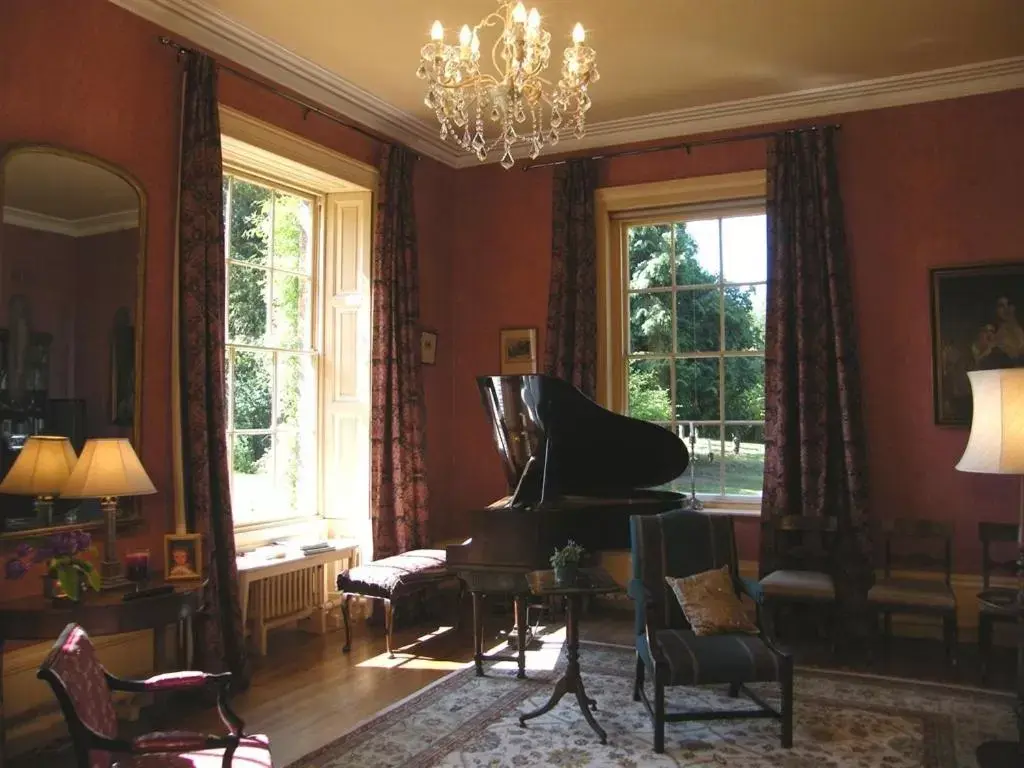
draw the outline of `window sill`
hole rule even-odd
[[[704,511],[708,513],[743,518],[759,519],[761,516],[761,507],[760,502],[753,504],[748,504],[732,502],[709,502],[704,503]]]
[[[235,541],[237,553],[240,554],[282,539],[301,537],[321,539],[327,538],[327,528],[325,520],[319,517],[306,517],[262,523],[255,523],[237,526],[235,530]]]

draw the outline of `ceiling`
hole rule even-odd
[[[33,152],[17,152],[4,163],[2,167],[4,220],[15,224],[72,235],[94,234],[137,225],[139,201],[135,188],[115,173],[96,165],[60,154]]]
[[[708,104],[948,67],[1024,54],[1024,3],[1020,0],[636,0],[535,0],[552,40],[552,60],[559,61],[573,25],[581,21],[596,52],[602,78],[593,91],[594,105],[590,118],[596,122]],[[463,23],[474,25],[497,5],[493,0],[392,0],[360,3],[331,0],[205,0],[205,4],[417,117],[433,120],[432,112],[423,105],[423,86],[415,76],[420,47],[426,42],[433,19],[441,20],[451,41]],[[494,39],[482,39],[484,51]]]
[[[552,60],[557,63],[574,22],[581,21],[596,52],[601,79],[592,89],[591,131],[601,144],[649,137],[655,124],[665,136],[823,114],[829,96],[842,95],[844,109],[873,108],[882,92],[904,91],[903,102],[1024,86],[1024,1],[1006,0],[535,0],[546,28],[552,33]],[[380,0],[373,2],[318,0],[112,0],[310,97],[333,91],[355,106],[345,113],[368,124],[394,128],[431,142],[437,123],[423,103],[423,84],[414,74],[433,19],[441,19],[451,40],[463,23],[474,25],[497,6],[495,0]],[[895,82],[865,84],[880,78],[895,78]],[[998,71],[980,63],[1001,61]],[[923,79],[908,75],[944,71]],[[808,105],[801,115],[793,112],[798,103]],[[483,36],[484,52],[494,40]],[[921,93],[922,83],[936,88]]]

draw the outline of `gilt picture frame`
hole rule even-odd
[[[1024,309],[1024,262],[931,269],[930,274],[934,422],[938,425],[962,427],[970,426],[972,409],[971,389],[967,373],[976,370],[1024,366],[1024,330],[1017,312]]]
[[[501,329],[499,333],[500,365],[501,375],[529,374],[537,372],[537,328],[511,328]]]
[[[187,581],[201,579],[203,571],[202,550],[202,539],[200,534],[166,534],[164,538],[165,572],[166,581],[174,581],[178,580]]]

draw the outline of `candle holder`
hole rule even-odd
[[[150,552],[148,549],[131,551],[125,555],[125,575],[127,579],[135,584],[136,591],[142,589],[144,584],[149,580],[150,574],[149,564],[150,562]]]

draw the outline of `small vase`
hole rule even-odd
[[[59,580],[53,576],[47,575],[43,577],[43,594],[44,598],[51,600],[55,606],[65,606],[74,604],[76,601],[72,600],[63,588]],[[84,585],[80,583],[80,598],[84,590]]]
[[[578,575],[578,563],[567,564],[567,565],[554,567],[554,578],[556,586],[571,586],[576,583]]]

